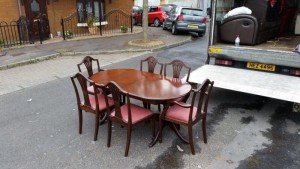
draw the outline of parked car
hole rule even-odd
[[[206,24],[207,20],[206,15],[201,9],[195,8],[184,7],[176,6],[168,13],[163,23],[163,28],[164,30],[168,29],[172,30],[172,34],[176,35],[179,31],[190,32],[195,32],[199,35],[197,36],[202,36],[205,34],[206,30]]]
[[[143,8],[139,6],[133,6],[132,13],[133,20],[133,24],[136,25],[142,24],[142,16]]]
[[[163,17],[163,13],[162,8],[161,6],[151,6],[149,7],[148,18],[148,23],[149,25],[153,24],[155,27],[159,27],[163,22],[164,21]]]
[[[161,5],[163,13],[163,21],[165,18],[172,8],[176,7],[178,5],[172,4],[165,4]]]

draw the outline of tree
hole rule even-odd
[[[142,23],[143,27],[143,35],[144,39],[143,39],[145,43],[148,42],[148,0],[143,0],[143,19]]]

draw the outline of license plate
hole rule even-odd
[[[261,70],[274,72],[275,70],[275,65],[264,64],[258,63],[248,62],[247,64],[247,68],[252,69]]]
[[[198,29],[198,25],[188,25],[187,28],[192,29]]]

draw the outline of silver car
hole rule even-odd
[[[205,34],[206,30],[206,25],[207,19],[205,14],[201,9],[195,8],[183,7],[177,6],[173,8],[172,9],[172,10],[166,14],[166,16],[162,26],[164,30],[168,30],[166,29],[172,30],[172,34],[176,35],[179,31],[190,32],[194,32],[198,33],[198,36],[202,36]]]

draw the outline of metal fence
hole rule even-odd
[[[5,21],[0,22],[0,47],[5,48],[14,46],[18,45],[22,45],[26,44],[31,43],[29,32],[29,24],[26,18],[20,18],[19,20],[10,22],[3,22]]]
[[[88,19],[92,19],[88,17],[85,19],[83,21],[81,17],[79,20],[79,14],[76,12],[72,14],[68,17],[63,19],[61,19],[62,33],[64,40],[70,38],[83,36],[100,35],[100,36],[110,34],[115,34],[119,33],[132,32],[133,30],[132,15],[128,14],[121,10],[117,9],[118,10],[113,10],[105,14],[101,17],[102,19],[97,18],[93,18],[92,25]]]

